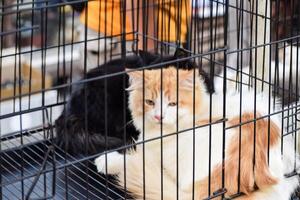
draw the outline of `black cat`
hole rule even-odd
[[[125,68],[137,69],[149,65],[156,65],[151,69],[172,66],[176,66],[180,68],[191,69],[197,67],[194,63],[186,59],[187,55],[183,50],[179,49],[174,56],[162,56],[146,52],[140,51],[138,55],[130,56],[125,59],[119,59],[113,60],[96,68],[89,71],[86,75],[85,79],[96,79],[85,84],[81,84],[73,87],[72,93],[60,117],[55,121],[56,131],[56,144],[68,152],[77,154],[84,153],[92,154],[101,152],[107,149],[119,147],[125,144],[132,143],[138,136],[138,132],[133,125],[131,116],[127,106],[128,95],[125,90],[128,86],[128,74],[110,75],[119,72],[124,72]],[[205,80],[208,92],[214,92],[213,82],[203,70],[199,67],[199,72]],[[184,60],[179,62],[171,63],[169,62],[176,59]],[[105,74],[108,77],[104,79]],[[167,62],[171,64],[163,64]]]

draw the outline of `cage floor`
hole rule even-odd
[[[93,160],[87,160],[82,157],[74,157],[66,153],[62,149],[55,147],[54,153],[48,154],[53,147],[49,140],[41,140],[40,135],[32,134],[29,136],[36,139],[21,148],[12,143],[13,139],[18,139],[18,136],[5,138],[1,138],[2,150],[0,154],[0,167],[1,181],[0,194],[3,200],[34,199],[69,199],[73,200],[90,199],[108,199],[112,200],[121,199],[133,199],[120,189],[116,187],[113,177],[106,177],[96,172],[96,168],[93,164]],[[300,200],[300,187],[290,200]],[[4,144],[14,148],[8,148],[3,150]],[[55,162],[52,161],[55,157]]]
[[[66,166],[65,163],[74,161],[79,159],[64,153],[61,149],[57,148],[55,149],[56,171],[53,171],[52,157],[49,153],[43,173],[39,176],[37,176],[38,172],[42,169],[44,158],[48,151],[50,142],[46,140],[43,141],[28,145],[21,150],[19,149],[3,151],[0,155],[1,163],[1,178],[2,183],[1,192],[2,199],[8,200],[19,199],[124,199],[124,192],[114,186],[112,177],[106,177],[97,173],[94,165],[93,165],[91,160],[87,160]],[[53,173],[57,174],[53,179]],[[32,191],[29,195],[30,187]]]

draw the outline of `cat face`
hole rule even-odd
[[[186,119],[190,119],[192,123],[193,116],[193,112],[198,113],[201,106],[201,93],[204,92],[204,87],[199,78],[195,70],[195,81],[194,78],[194,70],[186,70],[178,69],[178,81],[177,78],[177,69],[172,67],[168,68],[154,70],[136,71],[128,73],[130,77],[130,87],[127,89],[130,91],[129,100],[129,105],[134,121],[143,119],[143,115],[144,113],[145,124],[150,124],[159,128],[162,123],[165,126],[171,126],[176,127],[177,121],[180,123]],[[178,110],[178,119],[177,116],[177,108]]]

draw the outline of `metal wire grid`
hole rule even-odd
[[[40,127],[30,130],[25,130],[21,133],[13,134],[1,138],[2,148],[6,149],[1,152],[1,172],[2,178],[1,189],[2,199],[19,199],[23,197],[26,199],[78,199],[85,199],[87,196],[90,199],[99,199],[107,197],[109,199],[118,199],[122,198],[122,192],[116,188],[115,183],[108,181],[108,189],[105,185],[106,178],[97,173],[94,168],[91,160],[84,161],[87,159],[83,158],[81,162],[76,158],[68,154],[58,147],[53,145],[49,135],[48,137],[42,136],[45,131],[52,131],[53,127],[50,124],[46,127]],[[22,137],[28,137],[26,145],[20,146],[18,141]],[[106,196],[104,190],[107,190],[109,196]],[[20,163],[23,163],[22,167]]]
[[[51,140],[46,137],[42,140],[40,136],[45,130],[49,131],[53,128],[50,124],[48,127],[40,127],[30,130],[25,130],[22,134],[28,137],[28,144],[20,147],[19,142],[15,140],[21,137],[20,133],[14,134],[1,138],[2,147],[7,150],[1,151],[2,193],[2,199],[19,199],[23,196],[27,199],[53,198],[58,199],[84,199],[88,196],[91,199],[100,199],[104,198],[113,199],[124,199],[124,195],[121,190],[117,189],[116,185],[112,180],[108,180],[103,176],[96,172],[91,158],[96,156],[84,157],[74,157],[68,154],[58,147],[52,145]],[[288,123],[287,131],[284,135],[284,137],[298,130],[291,126],[295,126],[297,118],[295,117],[298,113],[299,107],[294,107],[287,110],[288,115],[283,118],[290,118],[293,123]],[[20,162],[23,162],[22,174],[20,168]],[[295,174],[289,174],[286,176],[292,176]],[[108,197],[105,191],[108,190]],[[225,191],[219,191],[220,194]],[[88,169],[88,174],[85,170]],[[21,151],[23,155],[21,156]]]
[[[95,199],[103,198],[114,199],[124,198],[121,191],[115,188],[113,182],[95,172],[91,159],[97,155],[86,157],[73,157],[52,144],[52,138],[56,128],[52,126],[52,119],[45,118],[42,126],[27,130],[22,130],[22,121],[20,121],[21,131],[1,137],[1,195],[3,199],[18,199],[22,198],[29,199],[41,198],[45,199],[49,198],[62,199],[82,199],[86,198]],[[197,38],[191,41],[190,45],[193,50],[188,52],[192,54],[188,59],[194,59],[198,58],[200,63],[207,59],[210,66],[211,74],[215,74],[214,70],[215,66],[219,65],[236,71],[238,76],[243,80],[246,78],[240,74],[249,75],[240,70],[241,66],[236,69],[231,66],[226,66],[226,55],[252,50],[260,47],[275,46],[278,50],[278,45],[295,39],[297,44],[299,35],[293,36],[272,42],[257,45],[245,48],[242,46],[236,50],[228,50],[226,47],[228,40],[224,39],[223,47],[218,48],[216,42],[218,22],[213,20],[211,15],[210,22],[210,51],[203,50],[203,32],[199,31],[204,25],[200,23],[192,23],[195,27],[191,29],[195,31],[194,35],[198,35],[198,43],[194,42]],[[11,56],[17,60],[21,60],[21,55],[27,53],[31,54],[38,51],[42,52],[41,56],[43,61],[42,67],[43,75],[42,79],[45,80],[45,58],[48,49],[64,47],[78,43],[85,43],[93,40],[104,39],[100,37],[93,39],[76,42],[72,40],[70,43],[60,42],[56,45],[46,46],[48,39],[43,37],[47,31],[47,18],[44,12],[51,8],[60,7],[71,4],[70,2],[48,5],[39,8],[19,9],[18,8],[23,5],[32,4],[32,2],[20,2],[7,6],[3,4],[0,9],[4,10],[11,7],[16,7],[17,9],[12,11],[5,11],[1,13],[1,17],[11,14],[16,14],[17,18],[16,22],[19,23],[20,19],[19,14],[24,11],[40,10],[42,19],[42,28],[36,25],[28,28],[21,28],[0,33],[2,45],[4,36],[11,35],[15,35],[18,41],[21,33],[30,30],[41,29],[44,34],[42,32],[42,47],[25,51],[20,50],[8,55],[3,55],[3,47],[1,46],[0,55],[1,59]],[[65,96],[62,101],[57,98],[57,103],[54,105],[46,105],[43,102],[41,108],[32,108],[29,106],[27,110],[14,111],[5,115],[1,115],[1,120],[13,116],[21,116],[25,113],[35,112],[37,109],[47,113],[46,109],[51,109],[55,106],[63,106],[66,100]],[[298,104],[287,110],[287,115],[283,118],[291,121],[288,125],[285,135],[294,133],[298,131],[297,124]],[[29,96],[33,94],[42,92],[42,102],[45,101],[44,92],[51,90],[69,88],[70,85],[86,83],[90,81],[95,81],[109,76],[93,78],[91,80],[86,79],[75,83],[62,85],[49,88],[43,88],[36,92],[29,91]],[[229,5],[227,0],[223,2],[215,1],[217,4],[228,5],[224,7],[226,14],[229,7],[234,8],[242,14],[249,13],[257,17],[268,17],[259,15],[254,11],[248,11],[241,7]],[[222,20],[224,20],[224,38],[227,38],[227,14]],[[216,59],[217,52],[223,54],[225,61],[220,61]],[[60,17],[60,24],[63,24],[64,9],[61,8]],[[27,94],[18,95],[16,90],[13,99],[20,99]],[[253,75],[255,80],[260,80],[268,85],[269,82]],[[213,196],[223,195],[224,191],[218,191]],[[59,41],[64,40],[65,32],[60,37]],[[19,45],[16,41],[16,48],[20,49]],[[14,81],[20,81],[16,75]],[[235,81],[238,86],[242,83],[238,81]],[[227,78],[226,73],[220,77]],[[125,56],[125,51],[122,51],[122,56]],[[47,5],[48,1],[41,1]],[[71,3],[77,3],[83,1],[75,1]],[[257,65],[252,67],[257,70]],[[64,53],[64,48],[62,51],[57,53]],[[154,67],[148,66],[144,69]],[[3,29],[3,19],[2,21],[2,31]],[[155,38],[151,38],[160,42]],[[171,46],[174,44],[166,44]],[[113,57],[111,53],[110,59]],[[125,45],[123,42],[123,49]]]

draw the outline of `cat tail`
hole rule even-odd
[[[74,118],[70,117],[66,119],[62,114],[55,122],[56,132],[55,143],[64,150],[65,150],[69,153],[84,153],[93,154],[98,153],[105,150],[115,148],[124,145],[124,141],[118,138],[114,137],[106,136],[102,134],[98,133],[87,133],[84,125],[81,120],[75,117]]]
[[[152,159],[150,154],[145,154],[144,165],[143,164],[143,155],[133,155],[129,155],[126,159],[126,170],[124,174],[124,170],[118,174],[119,186],[124,190],[129,191],[131,195],[137,199],[143,199],[154,200],[161,199],[162,195],[164,200],[172,200],[177,199],[177,191],[176,180],[174,180],[163,171],[161,170],[160,165],[156,159]],[[178,187],[178,199],[192,199],[192,194],[181,190]],[[163,188],[160,186],[163,181]],[[162,172],[164,174],[161,176]]]

